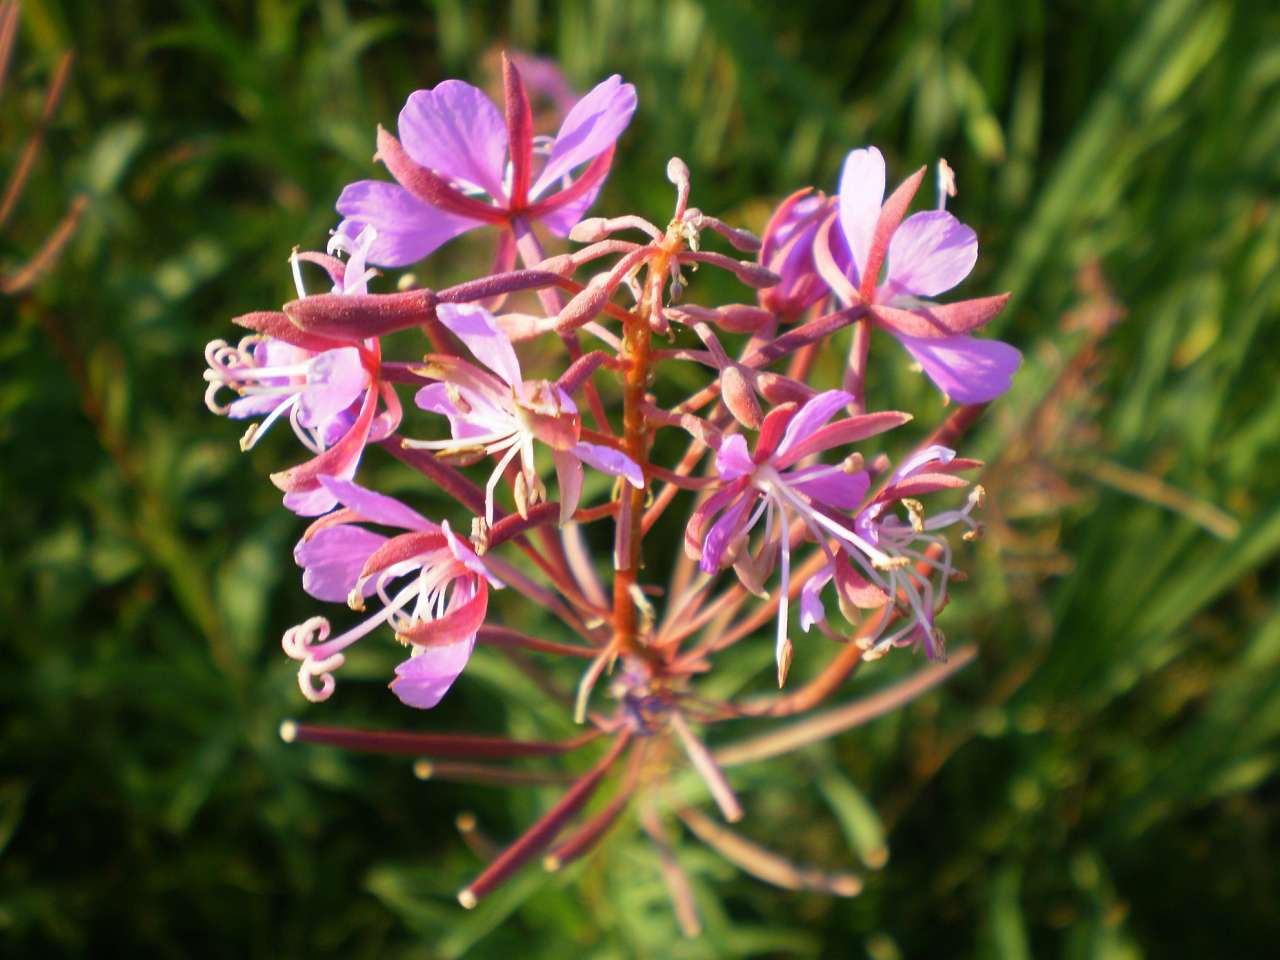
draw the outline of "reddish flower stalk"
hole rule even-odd
[[[479,899],[497,886],[530,859],[546,848],[565,825],[586,803],[630,742],[631,732],[624,730],[613,742],[609,751],[515,842],[507,848],[478,876],[458,894],[458,901],[466,908],[473,908]]]

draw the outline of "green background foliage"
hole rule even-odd
[[[1208,0],[786,4],[718,0],[354,2],[28,2],[0,113],[0,162],[12,169],[58,55],[73,48],[77,63],[29,191],[0,243],[0,264],[27,257],[77,194],[89,207],[58,267],[22,298],[0,300],[0,624],[6,664],[0,676],[0,944],[7,955],[90,954],[390,957],[860,957],[1095,958],[1264,956],[1280,936],[1280,616],[1275,607],[1280,536],[1280,208],[1280,15],[1272,4]],[[953,646],[976,643],[981,656],[939,692],[834,742],[733,774],[750,810],[743,831],[798,856],[837,866],[892,850],[855,901],[779,892],[741,875],[686,835],[678,843],[707,926],[700,941],[680,940],[653,856],[628,825],[595,858],[552,878],[534,867],[468,914],[452,898],[480,865],[455,832],[454,815],[470,809],[494,838],[510,838],[557,793],[415,782],[404,761],[281,744],[280,719],[557,736],[572,732],[566,713],[510,662],[483,651],[445,704],[430,715],[408,713],[382,688],[394,650],[353,657],[332,702],[303,704],[276,638],[316,609],[300,591],[289,551],[303,524],[283,511],[265,476],[297,452],[280,436],[241,456],[235,427],[210,417],[201,403],[202,344],[232,334],[229,317],[289,298],[288,250],[323,245],[341,185],[371,174],[374,124],[392,124],[405,94],[453,75],[480,82],[501,44],[557,56],[580,89],[617,70],[639,86],[640,106],[597,211],[664,217],[672,198],[662,170],[674,152],[690,163],[699,207],[758,228],[773,201],[801,184],[833,187],[846,150],[879,143],[895,176],[943,154],[960,173],[956,212],[979,231],[984,256],[967,292],[1015,291],[994,332],[1025,350],[1025,371],[969,443],[990,461],[990,528],[943,623]],[[884,343],[875,399],[936,417],[942,406]],[[433,286],[475,273],[486,242],[468,239],[448,247],[422,274]],[[746,645],[717,678],[724,687],[768,681],[769,642]],[[861,672],[846,698],[921,666],[906,652]],[[427,512],[447,506],[376,460],[373,474]]]

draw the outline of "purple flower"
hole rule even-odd
[[[419,389],[415,399],[419,407],[448,417],[453,439],[434,441],[405,441],[405,446],[436,451],[458,463],[471,463],[491,454],[499,457],[486,486],[486,523],[494,523],[494,489],[509,465],[519,456],[521,468],[516,481],[516,504],[523,516],[527,507],[546,498],[535,464],[535,441],[550,446],[560,489],[562,522],[567,522],[578,508],[583,480],[583,462],[613,476],[620,476],[638,489],[644,486],[643,470],[629,457],[611,447],[582,441],[580,417],[571,396],[555,382],[524,380],[514,348],[489,311],[477,305],[440,304],[437,318],[458,337],[484,369],[455,357],[432,355],[421,372],[440,381]]]
[[[838,556],[804,586],[800,599],[802,628],[807,632],[813,624],[826,620],[820,594],[833,579],[842,609],[883,609],[877,630],[859,639],[872,659],[892,647],[919,643],[931,659],[945,655],[944,637],[934,623],[934,613],[945,601],[948,582],[953,573],[951,546],[945,538],[934,532],[958,524],[967,527],[966,538],[974,536],[979,528],[970,513],[982,501],[983,488],[974,486],[964,507],[927,516],[918,496],[932,492],[970,485],[954,473],[981,465],[976,461],[958,458],[953,450],[937,445],[920,450],[896,469],[885,486],[855,515],[851,531],[844,523],[834,535],[854,548]],[[894,609],[901,615],[902,625],[890,635],[880,638]],[[908,515],[905,520],[889,508],[898,504]],[[925,552],[932,548],[937,552],[936,559]]]
[[[759,291],[758,298],[762,307],[787,319],[794,319],[825,296],[829,291],[814,265],[813,244],[818,231],[833,209],[835,203],[823,193],[804,188],[787,197],[779,206],[766,226],[759,255],[759,263],[780,277],[780,283]]]
[[[319,481],[321,474],[349,478],[354,475],[366,443],[387,436],[399,423],[401,410],[392,386],[380,381],[380,346],[376,339],[358,341],[337,339],[301,331],[280,312],[265,312],[238,318],[236,322],[256,331],[233,347],[219,339],[206,346],[206,405],[214,412],[235,419],[262,417],[259,423],[251,424],[241,440],[242,451],[252,448],[277,421],[287,421],[302,444],[314,455],[310,461],[272,476],[273,482],[285,492],[284,504],[299,515],[314,516],[330,510],[336,503]],[[334,294],[363,295],[373,271],[366,268],[366,257],[376,233],[368,228],[354,243],[339,234],[331,239],[328,254],[295,253],[292,261],[299,297],[305,297],[300,271],[302,259],[322,265],[332,277]],[[219,403],[218,394],[226,387],[239,396],[227,404]],[[377,414],[379,396],[386,410]],[[335,253],[348,254],[345,264]]]
[[[298,677],[301,692],[314,703],[329,698],[336,684],[332,673],[345,663],[344,650],[382,624],[391,623],[397,639],[412,647],[410,657],[397,666],[391,688],[405,704],[425,709],[436,705],[465,667],[486,614],[489,583],[501,588],[469,545],[451,531],[447,522],[438,526],[397,501],[342,479],[325,476],[319,482],[343,508],[315,521],[295,547],[295,561],[304,569],[303,588],[316,599],[347,603],[355,610],[365,610],[365,600],[376,595],[383,603],[381,610],[341,635],[329,640],[330,626],[326,617],[313,617],[286,632],[281,643],[288,656],[301,662]],[[359,525],[372,524],[407,531],[388,538]]]
[[[339,197],[340,233],[355,235],[368,225],[379,232],[369,256],[372,263],[392,267],[415,263],[452,238],[484,224],[515,226],[541,220],[555,234],[565,237],[594,201],[611,164],[615,142],[627,126],[636,107],[635,89],[615,74],[588,92],[569,111],[554,139],[534,137],[529,101],[517,68],[504,58],[505,116],[481,89],[453,79],[411,94],[398,118],[399,140],[379,128],[378,156],[398,183],[364,180],[347,186]],[[509,236],[501,243],[495,273],[510,268],[515,248]],[[575,180],[571,174],[585,165]]]
[[[827,422],[853,399],[849,393],[832,389],[815,396],[797,409],[794,404],[779,405],[764,418],[753,455],[740,433],[726,437],[717,454],[716,467],[723,486],[695,510],[685,534],[686,549],[709,575],[731,562],[745,586],[760,593],[777,557],[782,560],[776,647],[780,686],[786,678],[791,648],[787,634],[790,581],[790,532],[793,520],[801,520],[804,530],[835,560],[826,542],[834,536],[843,544],[856,544],[859,538],[840,517],[861,505],[871,481],[856,454],[839,464],[799,466],[803,460],[838,446],[864,439],[906,422],[910,416],[895,412],[879,412]],[[763,516],[766,530],[754,556],[748,542],[749,534]]]
[[[940,305],[931,301],[965,280],[977,260],[976,233],[943,209],[922,211],[902,219],[924,175],[923,167],[885,200],[885,163],[878,149],[870,147],[851,151],[844,164],[838,198],[838,221],[847,250],[832,248],[829,228],[815,247],[816,266],[841,301],[847,304],[865,303],[873,320],[897,338],[944,394],[961,403],[983,403],[1005,392],[1022,356],[1016,349],[1000,341],[982,340],[966,335],[995,316],[1008,300],[1007,294]]]

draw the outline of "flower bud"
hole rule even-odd
[[[739,368],[735,366],[729,366],[722,371],[720,380],[721,396],[730,412],[739,423],[750,429],[757,429],[762,421],[762,413],[754,392]]]

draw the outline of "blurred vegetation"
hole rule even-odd
[[[76,63],[26,196],[0,241],[0,266],[28,258],[78,195],[87,207],[57,269],[4,309],[0,333],[0,621],[7,664],[0,678],[0,951],[13,956],[65,954],[412,957],[859,957],[1097,958],[1263,956],[1280,935],[1280,576],[1280,207],[1280,10],[1260,0],[921,1],[798,5],[724,0],[406,3],[28,0],[0,111],[0,166],[12,170],[61,53],[74,49]],[[558,735],[570,722],[512,663],[483,652],[439,711],[409,716],[383,689],[389,658],[353,658],[334,701],[305,711],[277,636],[312,612],[289,555],[302,524],[282,511],[265,475],[297,452],[279,437],[242,457],[234,427],[209,416],[201,401],[202,344],[233,333],[228,318],[290,297],[288,250],[323,245],[341,185],[369,174],[375,123],[391,124],[406,93],[452,75],[480,81],[500,44],[557,56],[580,88],[615,70],[638,84],[641,104],[598,210],[665,216],[671,193],[661,171],[673,152],[690,162],[699,207],[759,227],[774,199],[804,183],[833,188],[844,152],[869,141],[883,146],[894,176],[943,154],[961,176],[955,211],[979,230],[984,256],[966,290],[1016,294],[996,330],[1028,356],[1014,393],[994,408],[969,448],[991,460],[989,530],[943,623],[953,644],[976,642],[981,657],[938,693],[824,747],[734,773],[749,808],[746,832],[817,860],[891,855],[856,901],[776,892],[742,876],[686,835],[678,847],[707,922],[701,941],[679,939],[653,855],[628,826],[585,864],[551,878],[532,868],[469,914],[452,897],[479,865],[452,823],[466,809],[498,839],[528,823],[555,793],[416,783],[403,762],[281,744],[280,719]],[[938,412],[938,402],[888,349],[880,400]],[[476,271],[487,241],[454,243],[428,267],[433,284]],[[905,654],[862,672],[855,693],[919,667]],[[767,673],[767,642],[720,682]],[[385,486],[433,507],[405,474],[385,472]]]

